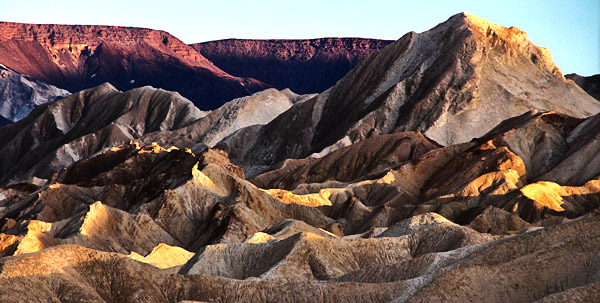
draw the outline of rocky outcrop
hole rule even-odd
[[[253,183],[262,188],[279,188],[291,190],[300,184],[315,183],[323,183],[330,180],[348,182],[384,174],[388,170],[404,162],[420,156],[440,146],[428,139],[420,133],[414,132],[412,133],[399,133],[375,137],[335,151],[321,158],[293,159],[286,160],[276,166],[268,168],[266,172],[250,179]]]
[[[194,49],[168,33],[162,31],[140,28],[88,25],[61,25],[27,24],[3,22],[0,25],[0,63],[17,72],[70,91],[77,91],[97,86],[105,82],[109,82],[120,90],[127,90],[138,87],[150,86],[178,92],[203,109],[213,109],[234,98],[244,96],[265,89],[266,85],[256,80],[234,77],[219,69]]]
[[[293,104],[301,102],[311,97],[313,95],[298,95],[287,89],[279,91],[275,89],[268,89],[249,96],[235,99],[227,103],[191,124],[176,130],[155,132],[144,136],[141,140],[146,143],[157,142],[164,146],[190,147],[194,152],[201,151],[206,147],[212,147],[225,138],[239,130],[246,127],[257,127],[268,123],[282,113],[289,109]]]
[[[551,181],[566,185],[582,185],[591,179],[597,178],[600,174],[600,167],[596,161],[598,150],[598,128],[600,124],[600,115],[595,115],[584,120],[550,112],[548,113],[530,112],[521,116],[506,121],[495,129],[501,129],[508,125],[505,133],[496,137],[495,141],[511,149],[523,159],[528,167],[528,178],[540,181]],[[525,141],[521,138],[531,138]],[[489,133],[493,134],[494,130]]]
[[[5,184],[19,179],[23,180],[35,176],[47,179],[54,172],[74,162],[115,146],[128,142],[150,132],[175,129],[185,126],[207,114],[198,109],[188,100],[175,93],[149,87],[138,88],[124,93],[120,92],[108,83],[95,88],[79,92],[57,102],[43,104],[37,108],[26,118],[3,128],[0,134],[0,142],[7,143],[0,148],[0,167],[1,177],[0,184]]]
[[[41,104],[63,98],[71,93],[67,91],[42,82],[35,80],[28,76],[17,73],[1,65],[0,66],[0,116],[12,122],[17,121],[27,116],[33,109]],[[0,126],[4,125],[1,121]]]
[[[403,155],[395,150],[395,139],[408,135],[419,137],[414,133],[400,133],[375,137],[338,150],[318,159],[287,160],[252,178],[261,188],[277,187],[292,190],[290,194],[319,195],[327,198],[332,204],[322,208],[325,213],[343,224],[345,234],[356,234],[383,227],[410,216],[428,212],[436,212],[457,223],[468,224],[479,231],[503,234],[512,233],[537,225],[554,224],[562,218],[578,217],[600,206],[595,178],[600,174],[593,164],[596,154],[584,139],[569,140],[576,135],[593,142],[596,116],[583,120],[555,113],[533,111],[504,121],[484,136],[468,143],[441,148],[435,146],[420,152],[409,153],[409,157],[393,161],[388,157]],[[563,186],[549,181],[561,183],[564,178],[569,176],[588,181],[576,186]],[[572,169],[564,170],[565,164],[588,156],[585,167],[571,164]],[[379,169],[364,170],[372,164],[379,164]],[[576,146],[569,142],[580,142]],[[381,162],[370,162],[377,158]]]
[[[594,75],[587,77],[579,75],[575,73],[565,75],[565,78],[569,79],[573,81],[585,91],[590,95],[600,101],[600,75]]]
[[[383,93],[371,102],[372,120],[344,115],[363,106],[350,93],[337,99],[335,88],[317,96],[304,97],[273,89],[234,101],[211,113],[201,112],[177,94],[147,87],[122,93],[107,85],[37,107],[29,117],[1,129],[13,149],[4,150],[2,156],[20,164],[20,154],[32,155],[89,133],[94,142],[113,144],[122,136],[132,141],[111,148],[99,143],[79,154],[86,156],[41,179],[33,176],[0,189],[0,301],[65,301],[158,302],[205,301],[316,302],[514,302],[554,302],[567,299],[595,301],[600,280],[600,170],[596,164],[600,114],[584,117],[589,108],[571,108],[571,114],[536,110],[534,105],[551,104],[552,94],[562,91],[566,97],[584,92],[563,80],[550,63],[543,60],[543,51],[529,44],[518,30],[501,28],[463,13],[423,35],[431,40],[409,33],[404,49],[395,44],[381,51],[403,50],[405,56],[425,41],[445,41],[461,52],[411,53],[424,63],[429,54],[440,64],[420,65],[430,72],[407,77],[419,93],[404,92],[409,112],[393,110],[392,93]],[[457,129],[450,114],[471,116],[491,106],[483,101],[516,102],[511,94],[485,96],[501,86],[536,93],[514,107],[533,107],[487,128],[478,121]],[[449,57],[462,68],[471,67],[467,62],[480,62],[479,71],[502,70],[514,67],[526,73],[510,75],[525,82],[506,82],[505,74],[489,74],[474,84],[483,85],[495,79],[499,86],[480,88],[460,86],[458,70],[433,75],[431,69],[442,70]],[[321,144],[319,130],[337,128],[321,117],[331,117],[341,125],[352,120],[362,126],[307,159],[286,159],[288,154],[299,154]],[[245,160],[253,158],[246,153],[253,150],[272,160],[282,156],[284,160],[247,180],[245,169],[231,162],[226,151],[205,147],[225,137],[220,145]],[[441,124],[446,136],[455,139],[480,126],[481,136],[456,144],[439,144],[429,138]],[[402,117],[420,117],[425,109],[435,123],[420,131],[401,132]],[[373,95],[376,89],[354,79],[358,94]],[[253,110],[263,99],[271,105],[264,115]],[[100,136],[109,125],[120,131],[119,136]],[[439,102],[450,107],[437,116]],[[333,111],[328,100],[339,102],[338,112]],[[478,47],[483,47],[487,56],[476,57]],[[451,99],[430,99],[437,92]],[[420,76],[441,81],[418,82]],[[152,139],[169,144],[142,144]],[[530,74],[546,76],[544,84]],[[575,103],[587,105],[587,94]],[[568,99],[556,106],[568,108]],[[447,80],[454,86],[437,86]],[[294,122],[309,128],[290,127]],[[370,75],[356,75],[367,82]],[[422,95],[423,105],[413,99]],[[282,150],[268,146],[286,146]]]
[[[215,111],[209,112],[200,111],[188,100],[175,93],[149,87],[138,88],[122,93],[108,83],[95,88],[79,92],[63,100],[43,106],[18,123],[2,130],[0,139],[10,142],[0,152],[6,155],[4,165],[0,160],[1,184],[33,177],[48,178],[52,173],[76,161],[85,159],[97,153],[133,140],[146,144],[158,143],[166,147],[177,146],[183,148],[190,148],[195,152],[202,152],[207,146],[211,147],[224,138],[242,128],[266,124],[296,103],[301,103],[312,95],[298,95],[288,90],[269,89],[255,94],[230,101]]]
[[[468,14],[458,14],[425,33],[409,33],[363,61],[332,88],[316,97],[293,107],[264,127],[240,131],[237,137],[227,138],[221,147],[228,150],[234,162],[249,168],[268,166],[289,158],[304,158],[312,154],[324,155],[338,148],[378,135],[402,131],[420,131],[441,145],[449,145],[464,142],[483,135],[504,120],[524,113],[532,109],[551,110],[581,119],[600,112],[600,104],[564,77],[553,63],[548,51],[529,42],[526,34],[515,27],[508,29]]]
[[[291,287],[284,297],[297,301],[334,300],[338,291],[345,289],[343,298],[362,301],[419,300],[424,296],[433,300],[448,293],[457,281],[488,281],[498,287],[491,296],[478,291],[482,299],[494,301],[496,297],[535,300],[569,290],[575,295],[588,296],[587,287],[595,283],[598,220],[599,188],[594,179],[580,189],[541,182],[528,184],[525,162],[507,147],[498,145],[515,133],[532,133],[533,125],[547,131],[552,130],[542,121],[555,121],[553,114],[529,113],[501,124],[480,141],[446,147],[437,147],[417,133],[386,135],[378,139],[392,143],[401,135],[429,147],[430,151],[391,161],[384,175],[365,173],[362,181],[327,181],[299,185],[292,191],[259,189],[245,180],[242,169],[231,164],[224,152],[209,150],[197,156],[189,151],[163,148],[156,144],[140,147],[135,144],[125,145],[76,163],[62,170],[47,184],[14,185],[0,192],[6,197],[1,203],[2,255],[16,255],[2,260],[0,279],[13,289],[34,284],[37,291],[19,295],[25,298],[63,298],[67,296],[113,298],[123,301],[140,300],[133,294],[160,292],[156,297],[168,300],[229,300],[261,296],[266,301],[281,299],[281,290]],[[374,151],[359,143],[337,152],[358,160]],[[375,148],[377,158],[386,159],[385,151],[395,155],[398,148]],[[45,281],[71,286],[60,292],[45,288]],[[477,295],[468,288],[459,287],[460,301]],[[533,287],[528,281],[531,267],[541,273]],[[29,269],[40,266],[46,271],[23,280]],[[557,270],[548,270],[547,263],[567,261],[570,267],[552,266]],[[490,271],[498,268],[509,277],[490,278]],[[347,166],[349,170],[365,172],[365,166]],[[179,286],[177,292],[162,291],[174,283]],[[512,288],[513,283],[523,284],[526,290]],[[43,266],[45,260],[55,259],[52,266]],[[135,273],[137,279],[131,279],[126,273]],[[108,278],[112,283],[94,283]],[[171,275],[177,269],[181,275]],[[560,287],[550,287],[561,281]]]
[[[31,192],[9,195],[0,202],[0,210],[4,223],[2,230],[13,235],[21,235],[16,254],[29,253],[62,244],[77,244],[91,248],[128,254],[133,251],[145,257],[160,243],[178,246],[193,251],[207,244],[226,242],[241,242],[251,235],[271,227],[273,234],[280,232],[285,228],[273,228],[287,218],[297,220],[316,229],[325,227],[334,221],[313,208],[292,199],[283,200],[277,196],[260,189],[243,179],[243,171],[230,163],[224,153],[210,149],[197,157],[191,152],[174,148],[167,150],[155,144],[141,147],[136,144],[128,144],[76,163],[62,170],[47,183]]]
[[[132,259],[153,265],[154,266],[163,269],[168,269],[177,272],[180,268],[183,265],[193,257],[194,253],[188,251],[180,247],[167,245],[169,244],[161,243],[153,248],[149,255],[143,256],[133,252],[129,255]]]
[[[488,302],[521,301],[562,302],[561,298],[593,301],[597,299],[598,269],[598,217],[594,216],[550,228],[517,235],[509,238],[411,257],[403,237],[353,240],[329,240],[302,234],[295,239],[284,240],[268,247],[263,244],[245,244],[246,252],[269,249],[291,242],[298,251],[291,250],[289,260],[298,262],[290,256],[301,254],[302,247],[320,249],[320,253],[307,251],[313,260],[305,270],[323,279],[287,282],[278,280],[252,278],[241,280],[199,274],[189,275],[173,275],[152,266],[133,260],[122,254],[103,252],[72,245],[54,247],[43,251],[0,260],[0,280],[4,286],[0,291],[0,299],[7,300],[47,302],[55,300],[117,301],[121,302],[210,301],[260,300],[267,302],[359,301],[364,302],[428,302],[442,299],[449,302],[484,300]],[[402,249],[384,251],[391,255],[397,254],[403,260],[382,258],[381,251],[375,248],[385,243]],[[233,252],[237,244],[224,247],[210,247],[204,253],[205,258],[217,251]],[[325,271],[329,268],[342,268],[352,271],[335,279],[322,280],[345,271]],[[269,262],[276,261],[279,256],[261,255],[267,263],[249,263],[255,265],[269,266]],[[345,259],[335,259],[344,255],[346,247],[352,247],[358,253]],[[281,262],[275,266],[282,275],[293,264]],[[244,255],[247,260],[260,255]],[[238,263],[235,257],[226,261]],[[201,264],[200,258],[192,264]],[[216,253],[215,258],[223,257]]]
[[[256,79],[280,89],[289,88],[295,92],[303,94],[312,93],[319,93],[332,86],[363,59],[372,53],[377,51],[393,41],[361,38],[321,38],[319,39],[295,40],[265,40],[231,39],[221,40],[192,44],[191,46],[197,50],[217,66],[232,75]]]
[[[478,243],[490,239],[485,237],[477,239],[468,237],[468,241],[461,243],[460,237],[449,236],[449,232],[443,233],[438,233],[438,238],[431,237],[436,233],[426,233],[419,229],[403,235],[386,234],[379,238],[361,239],[336,239],[318,236],[311,233],[299,233],[286,239],[260,243],[223,244],[207,246],[182,268],[180,273],[191,274],[204,274],[238,279],[242,280],[252,277],[259,277],[264,280],[304,281],[311,280],[330,280],[344,276],[362,269],[403,262],[415,257],[433,252],[447,250],[451,247],[457,248],[465,245]],[[374,250],[379,253],[373,254]]]

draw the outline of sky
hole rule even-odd
[[[156,0],[103,0],[0,0],[0,21],[35,23],[81,24],[115,25],[142,27],[165,30],[187,43],[191,43],[230,38],[277,39],[292,39],[330,37],[358,37],[388,39],[397,39],[409,31],[422,32],[446,20],[456,13],[466,11],[500,25],[509,27],[513,25],[528,33],[529,39],[536,45],[545,47],[551,51],[555,63],[565,74],[574,72],[586,76],[600,73],[600,0],[586,0],[456,1],[449,0],[441,1],[384,1],[380,0],[360,1],[349,0],[259,1],[214,0],[210,1]]]

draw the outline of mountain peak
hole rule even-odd
[[[500,48],[507,52],[510,57],[519,53],[528,53],[531,61],[536,65],[545,69],[562,78],[562,71],[553,62],[551,52],[546,48],[534,45],[529,39],[527,33],[515,26],[506,27],[496,24],[485,19],[467,12],[462,12],[451,17],[448,22],[452,20],[456,23],[468,25],[473,33],[477,35],[478,40],[485,41],[491,48]]]
[[[334,86],[317,97],[291,109],[271,122],[256,134],[257,140],[245,150],[231,150],[230,155],[235,163],[259,167],[273,164],[288,158],[302,158],[312,155],[325,155],[337,149],[378,135],[408,131],[421,131],[429,138],[444,146],[467,142],[484,134],[502,121],[534,109],[542,111],[554,111],[580,118],[587,117],[600,111],[598,102],[564,79],[559,68],[554,65],[549,51],[530,42],[524,32],[515,27],[507,28],[467,13],[462,13],[452,17],[428,31],[420,33],[411,32],[361,62]],[[289,136],[274,143],[272,139],[287,131],[301,136]]]

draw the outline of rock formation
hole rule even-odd
[[[26,117],[33,109],[41,104],[62,98],[70,94],[68,91],[47,84],[40,81],[34,80],[29,76],[19,74],[1,65],[0,66],[0,116],[9,121],[14,122]],[[0,126],[3,125],[0,121]]]
[[[0,147],[0,168],[1,176],[0,185],[19,179],[23,180],[34,176],[44,178],[48,178],[54,172],[78,160],[86,158],[96,153],[130,141],[150,132],[181,128],[207,114],[199,110],[188,100],[175,93],[149,87],[138,88],[124,93],[118,91],[111,85],[107,83],[97,87],[79,92],[57,102],[43,104],[35,109],[29,116],[0,130],[0,142],[7,143]]]
[[[158,142],[162,145],[171,146],[188,147],[195,151],[200,151],[207,146],[212,147],[228,136],[245,127],[257,127],[268,123],[295,104],[303,101],[314,95],[298,95],[287,89],[279,91],[275,89],[268,89],[249,96],[232,100],[219,108],[209,113],[204,117],[189,125],[176,130],[157,132],[143,136],[142,141],[147,143]]]
[[[441,145],[449,145],[468,141],[484,134],[503,120],[522,114],[532,109],[551,110],[575,117],[587,117],[600,111],[600,104],[564,77],[553,63],[548,51],[529,42],[526,34],[515,27],[505,28],[469,14],[458,14],[430,30],[419,34],[411,32],[363,61],[332,88],[312,99],[295,106],[264,127],[239,131],[238,135],[227,139],[221,147],[229,152],[233,162],[255,171],[289,158],[304,158],[312,154],[324,155],[338,148],[378,135],[402,131],[420,131]]]
[[[543,50],[530,44],[519,30],[502,28],[470,15],[458,14],[427,33],[410,34],[368,58],[331,89],[316,96],[297,95],[288,90],[271,89],[231,101],[213,112],[202,112],[178,94],[146,87],[120,92],[108,83],[35,108],[27,118],[0,129],[0,142],[9,142],[0,151],[3,185],[0,196],[0,301],[15,302],[75,301],[98,302],[196,302],[200,301],[319,302],[528,302],[599,301],[600,276],[600,166],[598,162],[600,118],[598,103],[569,81],[564,80]],[[229,159],[228,153],[217,147],[227,149],[238,163],[244,163],[252,174]]]
[[[568,296],[594,300],[600,265],[597,259],[600,217],[594,210],[576,219],[557,220],[561,210],[543,218],[549,225],[535,227],[525,222],[518,228],[527,230],[508,237],[491,235],[454,223],[433,212],[414,213],[394,223],[386,223],[368,232],[340,237],[318,228],[330,226],[334,212],[326,206],[308,207],[277,198],[245,181],[241,170],[229,163],[224,153],[210,150],[198,156],[176,149],[168,151],[156,145],[141,147],[131,143],[63,169],[48,185],[13,187],[12,197],[3,201],[2,254],[16,256],[0,259],[0,280],[5,285],[0,292],[1,299],[45,301],[73,298],[96,301],[117,300],[123,302],[146,301],[217,300],[304,301],[324,300],[387,301],[411,302],[443,299],[452,302],[468,300],[503,301],[517,299],[522,301],[549,300]],[[498,169],[524,174],[521,162],[507,150],[495,149],[487,143],[475,149],[463,145],[454,149],[454,157],[441,166],[423,186],[437,186],[435,191],[428,190],[424,197],[450,191],[457,197],[466,193],[456,178],[439,178],[440,174],[456,168],[456,158],[471,160],[475,168],[459,178],[471,179],[475,171],[483,172]],[[395,173],[420,171],[423,176],[432,163],[447,158],[450,148],[438,148],[405,164],[412,168],[397,169]],[[515,206],[503,211],[492,204],[477,219],[479,223],[489,222],[505,228],[509,225],[498,220],[501,212],[516,214],[516,223],[523,214]],[[546,188],[535,183],[525,186],[517,181],[518,190],[508,191],[546,204],[548,197],[535,195]],[[481,194],[493,198],[503,187],[496,181],[477,183]],[[500,160],[486,155],[504,152]],[[495,186],[495,191],[485,190],[488,185]],[[399,211],[390,205],[387,212]],[[187,248],[197,252],[193,257]],[[388,172],[387,185],[392,183]],[[346,214],[349,225],[353,219]],[[22,291],[26,287],[36,291]]]
[[[178,92],[203,109],[213,109],[234,98],[244,96],[265,89],[266,85],[256,80],[234,77],[219,69],[194,49],[168,33],[162,31],[139,28],[89,25],[61,25],[27,24],[3,22],[0,25],[0,63],[19,73],[28,75],[35,79],[72,91],[77,91],[97,86],[105,82],[109,82],[120,90],[127,90],[138,87],[150,86]]]
[[[594,75],[587,77],[581,76],[575,73],[565,75],[565,78],[572,80],[585,91],[590,95],[600,101],[600,74]]]
[[[419,133],[415,132],[408,133],[398,133],[374,137],[335,151],[321,158],[292,159],[286,160],[270,168],[264,173],[251,179],[253,183],[262,188],[281,188],[290,190],[301,184],[314,183],[320,183],[330,180],[346,182],[384,173],[389,169],[415,157],[420,156],[440,146]]]
[[[377,51],[393,41],[361,38],[321,38],[319,39],[297,40],[265,40],[231,39],[221,40],[192,44],[192,46],[217,66],[232,75],[256,79],[280,89],[289,88],[293,91],[302,94],[322,92],[332,86],[363,59],[372,53]]]
[[[76,161],[85,159],[97,153],[133,140],[147,144],[155,142],[167,147],[175,146],[190,148],[195,152],[203,151],[207,146],[213,146],[222,139],[244,127],[266,124],[296,103],[302,102],[312,95],[297,95],[289,90],[268,89],[250,96],[234,99],[213,112],[202,112],[189,101],[177,93],[149,87],[137,88],[123,93],[106,83],[97,87],[76,93],[62,100],[42,106],[26,118],[0,131],[0,140],[8,143],[0,151],[4,158],[0,163],[0,185],[33,177],[48,179],[51,174]]]

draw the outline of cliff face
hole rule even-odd
[[[80,25],[56,25],[26,24],[2,22],[0,26],[0,63],[22,74],[26,74],[34,78],[71,91],[77,91],[109,82],[119,89],[124,90],[149,85],[179,92],[203,109],[214,108],[234,98],[250,94],[268,87],[257,80],[233,77],[215,66],[198,52],[167,32],[148,29],[110,26]]]
[[[386,40],[355,38],[323,38],[319,39],[293,40],[265,40],[231,39],[192,44],[194,48],[220,68],[229,73],[236,76],[254,78],[280,89],[289,88],[296,93],[319,93],[332,86],[365,57],[389,44],[394,41]]]

